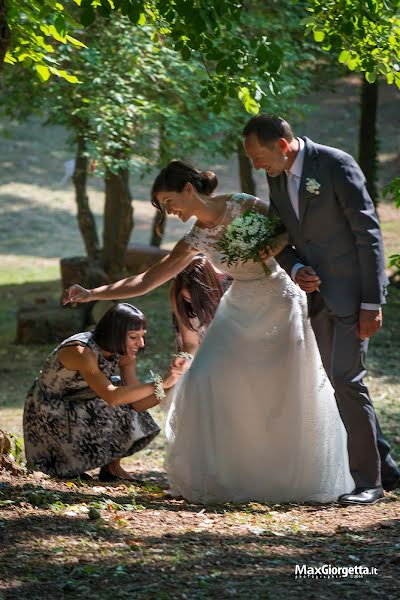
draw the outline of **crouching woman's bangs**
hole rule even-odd
[[[109,352],[122,355],[126,353],[126,339],[128,331],[146,329],[147,323],[145,316],[139,309],[128,303],[117,303],[106,312],[97,324],[93,332],[93,339],[100,348]]]

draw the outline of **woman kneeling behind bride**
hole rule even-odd
[[[308,320],[306,296],[272,257],[265,261],[271,275],[266,276],[261,262],[225,264],[218,244],[230,223],[248,210],[268,215],[267,204],[248,194],[212,195],[218,181],[212,172],[201,172],[185,162],[173,160],[156,178],[153,188],[153,203],[159,208],[175,214],[184,222],[195,215],[197,222],[177,244],[171,254],[142,274],[89,291],[75,285],[68,290],[67,301],[85,301],[139,296],[157,287],[183,270],[198,252],[205,254],[215,267],[230,275],[234,281],[223,297],[192,363],[172,393],[166,429],[168,441],[166,469],[173,493],[200,503],[258,501],[286,502],[307,501],[328,502],[353,489],[354,484],[349,471],[346,434],[338,412],[332,388],[324,372],[313,332]]]
[[[173,386],[179,377],[181,370],[171,366],[162,383],[139,383],[136,374],[137,353],[145,347],[144,337],[146,333],[146,319],[141,311],[128,303],[118,303],[105,313],[92,332],[79,333],[65,340],[50,354],[27,396],[24,412],[24,431],[26,458],[37,469],[56,477],[73,477],[82,475],[88,470],[101,467],[99,480],[108,481],[120,478],[130,480],[132,476],[121,467],[120,460],[144,448],[161,430],[146,410],[157,405],[165,390]],[[112,377],[120,375],[122,385],[117,386],[112,383]]]

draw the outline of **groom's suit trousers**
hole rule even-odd
[[[331,312],[318,292],[314,292],[309,299],[309,315],[326,372],[334,389],[339,412],[347,432],[350,470],[357,487],[376,487],[381,485],[381,478],[390,480],[398,470],[390,454],[390,447],[384,438],[369,395],[368,389],[363,380],[366,372],[365,365],[365,357],[369,340],[361,341],[359,337],[358,322],[359,314],[339,318]]]

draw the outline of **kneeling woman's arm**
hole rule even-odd
[[[160,403],[154,393],[155,389],[154,384],[150,383],[146,384],[140,383],[131,384],[120,386],[113,385],[107,377],[101,371],[98,366],[96,356],[89,348],[81,346],[70,346],[61,349],[58,353],[58,359],[65,368],[72,371],[78,371],[85,380],[89,387],[101,398],[110,405],[115,406],[122,404],[132,403],[134,409],[140,412]],[[162,386],[165,391],[173,386],[180,377],[180,370],[172,367],[164,377]]]

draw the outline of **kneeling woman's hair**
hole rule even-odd
[[[117,303],[106,312],[97,324],[93,332],[93,339],[98,346],[104,350],[112,353],[122,355],[126,353],[126,339],[128,331],[146,329],[147,323],[145,316],[141,311],[132,305],[127,303]]]
[[[227,287],[215,271],[212,265],[204,255],[197,255],[182,272],[175,277],[174,295],[178,314],[184,326],[188,329],[195,332],[201,327],[210,325],[221,298]],[[184,297],[182,290],[187,290],[192,298],[189,303]],[[191,321],[196,318],[198,319],[198,327]]]

